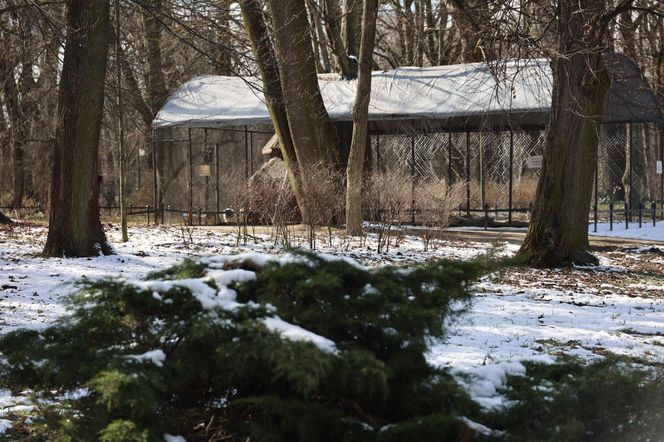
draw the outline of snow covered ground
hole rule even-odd
[[[514,268],[487,276],[476,285],[477,294],[468,313],[449,324],[450,335],[443,342],[432,342],[429,359],[433,364],[449,367],[467,384],[467,388],[480,403],[488,407],[499,405],[502,401],[498,391],[508,373],[522,373],[524,360],[552,361],[560,354],[576,355],[589,360],[610,353],[625,355],[645,364],[664,364],[664,252],[654,247],[600,253],[601,267],[543,270]],[[112,275],[122,275],[129,278],[142,278],[151,271],[169,266],[187,257],[255,252],[273,254],[282,252],[267,237],[258,235],[245,246],[236,246],[236,235],[195,228],[190,234],[178,227],[130,228],[130,242],[122,245],[118,228],[108,228],[108,234],[118,253],[114,256],[71,259],[60,258],[48,259],[37,256],[45,242],[46,230],[41,227],[18,226],[12,230],[0,230],[0,333],[23,327],[44,327],[64,312],[63,299],[75,289],[73,282],[82,277],[95,278]],[[330,247],[325,237],[319,240],[319,251],[352,258],[370,267],[388,264],[406,264],[444,257],[467,259],[496,247],[490,244],[461,241],[445,241],[425,253],[420,239],[407,237],[387,254],[376,254],[375,238],[370,236],[366,242],[334,237]],[[503,255],[513,254],[519,247],[502,243],[496,252]],[[0,391],[0,420],[5,413],[2,409],[18,402],[4,401]]]
[[[607,222],[598,223],[596,233],[594,224],[590,222],[588,230],[590,236],[595,236],[617,238],[641,240],[654,241],[660,241],[664,242],[664,221],[658,220],[654,227],[651,220],[644,220],[640,228],[638,222],[629,223],[627,229],[625,223],[617,221],[611,225]],[[526,232],[528,228],[522,227],[512,227],[508,228],[502,227],[500,228],[488,228],[487,230],[494,232]],[[448,230],[453,231],[483,231],[484,229],[480,227],[456,227]]]
[[[594,232],[594,225],[591,223],[589,227],[589,234],[596,236],[637,239],[655,241],[664,241],[664,221],[658,221],[654,227],[651,221],[644,220],[640,228],[637,222],[631,222],[626,229],[625,222],[614,222],[612,226],[608,223],[598,223],[597,228],[597,232]]]

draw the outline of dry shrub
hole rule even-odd
[[[537,175],[525,175],[520,178],[515,178],[513,182],[512,203],[512,208],[528,208],[533,202],[539,178]],[[509,204],[509,182],[486,181],[485,186],[485,201],[489,208],[500,208],[507,209]],[[471,192],[470,199],[471,208],[482,209],[481,198],[481,186],[479,180],[476,179],[470,182],[470,188]],[[460,204],[465,208],[466,204],[465,194]],[[465,181],[463,184],[465,190]]]
[[[518,208],[529,208],[534,200],[539,179],[539,177],[535,175],[524,175],[519,180],[515,180],[513,187],[513,207]]]
[[[316,246],[316,226],[327,227],[328,239],[330,246],[332,241],[332,227],[341,223],[344,215],[345,205],[345,192],[343,176],[338,169],[320,164],[311,168],[303,187],[303,213],[304,222],[307,227],[307,239],[310,249],[314,250]]]
[[[445,180],[429,180],[418,183],[415,187],[414,192],[415,203],[420,212],[420,218],[422,225],[420,236],[424,245],[424,251],[428,251],[431,241],[439,238],[442,231],[449,226],[453,212],[457,209],[464,197],[465,185],[461,184],[456,184],[448,186]]]
[[[374,173],[365,180],[364,202],[363,206],[371,227],[378,235],[377,251],[380,253],[384,251],[388,252],[391,245],[397,247],[403,236],[400,227],[402,223],[401,218],[406,209],[410,208],[412,201],[412,177],[404,171],[389,170],[381,173]]]
[[[251,195],[250,188],[246,179],[238,173],[234,172],[220,176],[220,188],[223,189],[227,207],[224,209],[225,213],[223,216],[226,223],[233,224],[236,228],[236,246],[242,242],[246,245],[248,237],[248,209],[251,205],[253,196]]]
[[[291,233],[289,225],[297,218],[299,212],[285,166],[279,159],[274,159],[269,162],[273,167],[262,169],[251,178],[248,186],[250,210],[254,217],[256,222],[272,226],[272,239],[276,245],[280,243],[286,247],[291,247]]]

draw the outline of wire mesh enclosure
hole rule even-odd
[[[417,180],[444,181],[449,185],[464,183],[466,188],[465,202],[460,209],[470,213],[484,210],[487,205],[494,211],[510,213],[526,210],[532,201],[539,176],[544,139],[542,131],[526,131],[515,129],[511,130],[474,132],[456,132],[402,135],[375,135],[371,137],[372,160],[375,171],[404,171]]]
[[[515,217],[525,220],[534,198],[541,170],[545,140],[544,129],[527,130],[513,127],[501,130],[412,133],[370,136],[370,154],[372,170],[376,172],[396,171],[411,177],[412,182],[439,182],[463,187],[464,198],[458,209],[460,213],[470,215],[491,212],[493,217],[512,221]],[[160,169],[158,178],[164,187],[164,203],[174,211],[213,212],[218,213],[233,205],[234,191],[242,191],[244,184],[269,158],[261,152],[273,134],[270,127],[247,127],[238,129],[181,129],[169,139],[160,139],[166,145],[161,160],[171,165]],[[661,202],[664,194],[664,181],[662,177],[662,140],[658,126],[654,124],[621,124],[604,124],[601,129],[592,208],[597,205],[600,214],[610,206],[651,207],[652,202]]]
[[[662,201],[663,194],[661,167],[662,155],[660,133],[656,126],[651,124],[611,124],[602,126],[598,153],[597,200],[598,204],[603,205],[620,202],[634,207],[640,203],[645,204],[649,202]]]

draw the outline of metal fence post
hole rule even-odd
[[[614,207],[613,202],[610,202],[609,205],[609,230],[612,231],[613,229],[613,218],[614,212],[613,214]]]
[[[598,219],[598,206],[596,202],[594,205],[594,233],[598,232],[597,231]]]
[[[625,215],[625,225],[626,231],[629,227],[629,204],[627,203],[625,203],[625,209],[624,207]]]
[[[245,155],[245,178],[248,179],[249,177],[249,154],[248,149],[249,149],[248,145],[249,141],[248,136],[248,127],[246,124],[244,127],[244,135],[245,141],[244,139]]]
[[[451,132],[448,132],[448,143],[447,147],[448,161],[448,187],[451,186],[452,182],[452,136]]]
[[[414,225],[415,223],[415,182],[416,178],[415,149],[415,138],[411,134],[411,224]]]
[[[466,131],[465,136],[466,134],[466,199],[467,205],[466,207],[467,217],[470,217],[470,145],[470,134]]]
[[[146,205],[145,208],[147,219],[147,224],[149,227],[150,223],[150,211],[151,213],[150,206],[148,205]]]
[[[484,206],[484,229],[485,231],[488,230],[488,221],[489,205],[485,203]]]
[[[151,142],[152,158],[152,165],[153,187],[153,202],[155,206],[157,206],[159,197],[158,195],[159,191],[158,186],[158,175],[157,170],[158,166],[157,155],[157,142],[156,138],[158,133],[156,129],[153,129],[152,132]]]
[[[656,202],[653,202],[652,205],[651,209],[652,211],[652,219],[653,227],[657,226],[656,225]]]
[[[509,162],[509,191],[508,200],[508,224],[511,225],[512,223],[513,196],[513,168],[514,146],[514,136],[512,127],[510,125],[510,139]]]
[[[643,203],[640,201],[639,200],[638,207],[638,218],[639,228],[643,227],[642,226],[642,219]]]
[[[193,204],[193,156],[192,137],[191,128],[188,128],[188,204],[190,211]]]

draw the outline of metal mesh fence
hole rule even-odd
[[[545,138],[543,130],[513,130],[472,132],[455,132],[395,135],[371,135],[371,157],[373,169],[379,171],[401,171],[416,180],[436,180],[465,187],[464,198],[460,210],[482,212],[487,205],[497,215],[511,210],[527,212],[533,200],[540,174]],[[611,203],[618,204],[628,203],[630,207],[649,207],[651,202],[663,200],[664,183],[661,173],[662,154],[660,132],[654,124],[611,124],[602,126],[598,151],[595,199],[601,212]],[[258,127],[256,132],[232,131],[192,130],[192,162],[191,203],[194,209],[216,210],[218,193],[221,210],[230,204],[229,183],[244,182],[245,177],[252,175],[268,157],[261,155],[261,149],[270,137],[269,131]],[[187,208],[189,203],[189,170],[187,132],[172,135],[181,141],[171,143],[173,173],[162,178],[169,181],[164,202],[178,208]]]
[[[656,127],[650,124],[609,124],[602,127],[598,152],[597,181],[597,205],[605,205],[609,203],[628,203],[630,207],[635,207],[641,204],[662,200],[662,188],[660,135]],[[657,168],[660,161],[659,174]]]
[[[372,136],[371,142],[374,165],[377,170],[400,170],[410,174],[416,179],[441,180],[450,184],[465,183],[467,188],[464,208],[473,211],[482,210],[487,204],[492,210],[501,211],[509,209],[524,210],[529,208],[534,198],[541,170],[541,164],[545,141],[544,130],[527,131],[515,129],[511,131],[494,131]],[[610,124],[602,126],[598,151],[596,194],[598,206],[614,203],[627,203],[634,209],[640,204],[644,207],[655,201],[662,201],[664,194],[664,181],[661,174],[661,160],[660,133],[653,124]]]
[[[431,180],[440,180],[450,184],[465,183],[467,192],[464,204],[466,209],[481,210],[485,204],[495,209],[505,210],[510,207],[517,208],[527,208],[532,200],[539,175],[539,166],[543,149],[544,137],[540,131],[528,132],[515,130],[509,131],[462,132],[404,135],[373,135],[371,141],[373,163],[375,170],[386,171],[404,171],[416,179]]]

